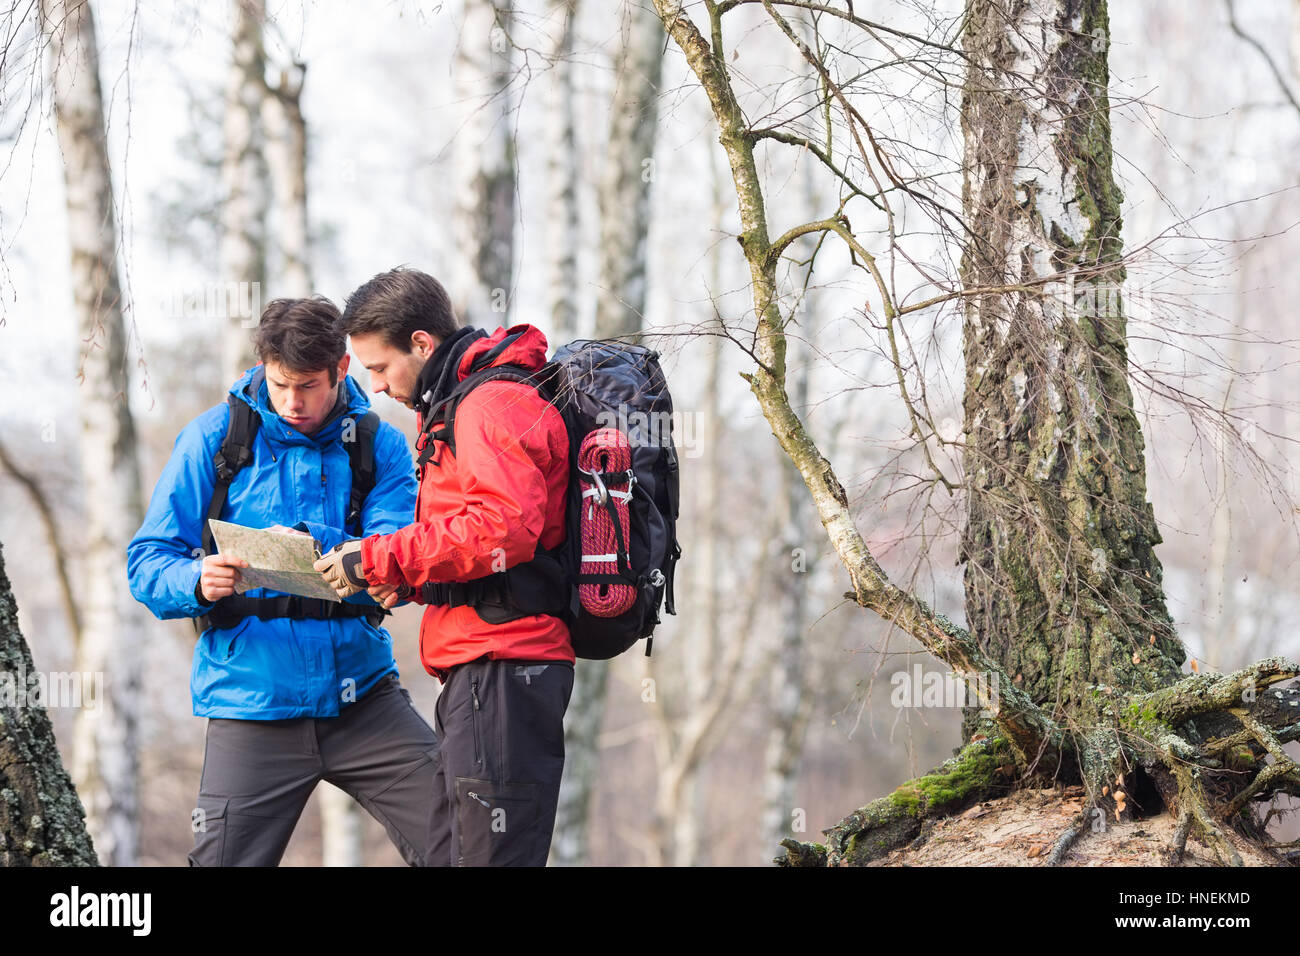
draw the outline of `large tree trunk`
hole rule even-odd
[[[262,150],[260,117],[265,93],[265,60],[262,37],[265,9],[264,0],[233,0],[233,53],[227,76],[223,125],[224,148],[221,169],[222,200],[219,216],[219,267],[221,299],[225,306],[223,342],[223,381],[233,381],[257,361],[251,345],[251,333],[259,321],[266,280],[265,213],[268,195],[267,172]]]
[[[965,287],[1024,284],[1025,290],[969,297],[964,330],[966,375],[965,420],[969,518],[963,545],[968,626],[1023,690],[1055,713],[1081,707],[1091,683],[1149,691],[1176,681],[1185,655],[1166,610],[1155,546],[1161,540],[1146,493],[1143,441],[1127,377],[1127,339],[1121,296],[1120,191],[1112,179],[1107,64],[1108,27],[1105,0],[973,0],[964,38],[969,65],[962,111],[966,153],[964,199],[971,240],[962,264]]]
[[[514,122],[510,107],[512,0],[464,0],[464,14],[453,74],[455,97],[461,111],[454,139],[455,160],[452,267],[449,288],[455,310],[464,322],[487,328],[509,324],[513,285],[516,188]]]
[[[78,671],[103,677],[105,692],[99,707],[79,710],[75,735],[74,775],[88,812],[88,826],[105,864],[135,865],[138,854],[138,717],[141,703],[140,650],[144,627],[138,607],[126,586],[126,547],[143,516],[134,426],[128,400],[130,385],[126,331],[117,262],[118,241],[93,19],[89,2],[69,6],[61,0],[42,0],[41,16],[51,53],[54,107],[64,164],[73,291],[79,332],[80,370],[80,453],[86,513]]]
[[[611,111],[611,126],[600,187],[601,203],[601,279],[596,314],[595,338],[611,338],[641,332],[645,310],[645,239],[649,226],[649,198],[653,177],[641,175],[640,156],[652,156],[655,138],[662,29],[652,10],[648,14],[633,3],[623,8],[630,20],[616,64],[616,91]],[[555,865],[581,865],[587,862],[589,818],[599,761],[597,740],[604,714],[610,664],[586,660],[577,667],[574,689],[566,716],[566,767],[559,799],[551,861]],[[646,51],[655,48],[654,63],[646,60]],[[564,281],[564,271],[552,272],[556,281]],[[562,289],[551,294],[555,303]]]
[[[35,685],[36,671],[29,649],[19,629],[17,607],[4,566],[3,553],[0,548],[0,796],[0,866],[94,866],[98,861],[84,822],[85,813],[74,787],[62,763],[49,717]]]

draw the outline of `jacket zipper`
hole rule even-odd
[[[479,766],[482,764],[479,718],[480,703],[478,693],[479,677],[474,677],[471,681],[471,693],[473,705],[473,712],[472,716],[475,764]]]

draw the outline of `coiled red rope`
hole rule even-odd
[[[625,433],[616,428],[602,428],[590,432],[579,447],[578,468],[585,473],[579,480],[583,495],[580,522],[582,553],[581,574],[616,574],[624,564],[630,565],[630,530],[629,507],[632,481],[592,479],[591,473],[629,472],[631,465],[631,446]],[[596,617],[614,617],[629,610],[637,599],[637,589],[630,584],[606,583],[579,584],[579,600],[584,610]],[[607,503],[612,503],[623,545],[622,558],[620,562],[619,536]]]

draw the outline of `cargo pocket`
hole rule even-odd
[[[457,802],[456,811],[460,835],[459,860],[461,866],[544,866],[549,841],[539,841],[537,823],[540,786],[534,783],[503,784],[484,779],[456,777]]]
[[[191,825],[195,838],[195,845],[187,859],[190,867],[219,867],[224,865],[224,851],[226,838],[228,799],[208,797],[199,795],[198,804],[191,814]]]

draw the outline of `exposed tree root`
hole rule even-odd
[[[1188,807],[1180,811],[1179,820],[1171,846],[1168,858],[1169,865],[1180,864],[1183,860],[1185,854],[1186,844],[1195,817]]]
[[[827,849],[824,844],[810,843],[801,843],[793,839],[788,838],[781,841],[781,845],[786,851],[785,855],[776,857],[773,862],[779,866],[806,867],[826,867],[827,855]]]
[[[1200,769],[1184,764],[1178,763],[1173,765],[1179,786],[1179,796],[1180,814],[1191,816],[1199,826],[1222,863],[1234,866],[1242,866],[1242,858],[1213,818],[1207,805],[1200,779]],[[1179,829],[1184,828],[1181,815]]]
[[[782,841],[787,855],[776,862],[784,866],[863,865],[915,840],[927,820],[956,813],[981,800],[1005,795],[1013,789],[1018,775],[1011,746],[1002,737],[973,742],[929,774],[906,782],[891,793],[854,812],[826,832],[827,844],[801,844],[792,840]]]
[[[1131,697],[1118,717],[1134,737],[1137,751],[1156,756],[1177,786],[1171,801],[1179,812],[1179,824],[1169,858],[1181,861],[1189,832],[1195,825],[1225,865],[1242,866],[1242,858],[1220,825],[1251,824],[1255,821],[1237,819],[1252,800],[1263,800],[1279,792],[1295,792],[1300,784],[1300,768],[1282,748],[1284,740],[1294,739],[1299,698],[1295,689],[1270,689],[1272,685],[1300,674],[1300,665],[1282,658],[1269,658],[1227,675],[1194,675],[1160,691]],[[1225,771],[1225,762],[1232,770],[1255,771],[1243,787],[1239,773]],[[1197,725],[1221,734],[1203,740]],[[1273,757],[1273,764],[1264,763],[1265,755]],[[1227,732],[1232,721],[1239,729]]]
[[[1295,689],[1273,689],[1271,685],[1300,675],[1300,664],[1274,657],[1227,675],[1195,675],[1156,692],[1126,695],[1098,687],[1095,705],[1096,725],[1085,734],[1065,734],[1048,744],[1054,756],[1052,771],[1060,777],[1078,777],[1088,795],[1087,806],[1058,838],[1046,863],[1059,866],[1082,836],[1099,808],[1114,822],[1170,809],[1179,819],[1167,857],[1170,863],[1182,862],[1190,833],[1199,832],[1223,865],[1241,866],[1242,856],[1225,831],[1231,827],[1260,840],[1264,829],[1254,813],[1243,814],[1252,804],[1280,793],[1300,794],[1300,767],[1281,747],[1300,736],[1300,693]],[[826,832],[826,845],[784,841],[785,855],[776,862],[789,866],[864,865],[916,840],[926,822],[957,813],[979,800],[1006,794],[1028,776],[1046,769],[1030,758],[1032,747],[1022,730],[1033,722],[1018,718],[1015,740],[1004,734],[976,740],[934,771],[855,811]],[[996,713],[992,723],[1002,729]]]
[[[1046,861],[1046,866],[1059,866],[1089,826],[1089,812],[1085,810],[1076,816],[1069,827],[1059,837]]]

